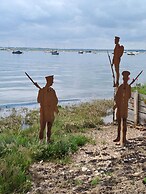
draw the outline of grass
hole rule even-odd
[[[143,184],[146,184],[146,176],[143,180]]]
[[[7,194],[14,193],[21,194],[25,193],[30,190],[31,184],[31,178],[28,172],[29,166],[33,163],[37,161],[44,160],[51,160],[64,163],[69,161],[70,155],[78,150],[79,147],[84,145],[91,140],[85,136],[84,132],[99,125],[103,123],[101,117],[105,116],[107,111],[112,105],[112,101],[101,100],[103,101],[96,101],[89,103],[80,104],[79,106],[64,107],[60,107],[60,112],[55,121],[52,130],[52,143],[48,144],[44,143],[40,144],[38,140],[39,118],[38,111],[26,111],[25,123],[30,125],[29,129],[21,130],[22,119],[24,120],[21,115],[17,114],[17,113],[14,109],[9,117],[0,119],[0,160],[0,194]]]
[[[83,180],[79,179],[75,179],[74,182],[74,184],[78,186],[83,184],[85,182]]]
[[[132,87],[132,91],[136,91],[136,90],[141,94],[142,94],[146,95],[146,84],[140,85],[142,84],[138,84],[134,87]]]
[[[136,86],[132,88],[132,92],[136,91],[137,89],[138,93],[146,95],[146,84],[142,85],[141,84],[137,84]],[[142,99],[146,105],[146,98],[144,97],[142,97]]]
[[[100,178],[98,176],[96,177],[91,181],[91,185],[94,187],[98,184],[100,183]]]

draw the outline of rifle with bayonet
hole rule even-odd
[[[140,71],[140,73],[133,79],[129,85],[131,86],[137,79],[142,73],[143,71],[144,70]],[[116,108],[116,105],[114,105],[113,110],[117,109]],[[113,122],[114,120],[114,116],[113,117]],[[114,113],[112,114],[114,115]]]
[[[112,72],[113,80],[113,87],[115,87],[115,77],[113,68],[113,64],[112,64],[110,56],[108,50],[107,52],[108,56],[111,68]],[[115,114],[115,110],[113,105],[113,120],[114,122]],[[115,95],[115,89],[114,91],[114,97]]]
[[[131,86],[137,79],[142,73],[144,71],[142,70],[132,81],[129,85]]]
[[[113,67],[110,56],[108,50],[107,52],[108,56],[111,68],[112,72],[113,80],[113,86],[115,86],[115,77]]]
[[[36,81],[35,83],[32,78],[28,75],[29,74],[25,72],[26,75],[37,88],[41,89],[41,88]]]

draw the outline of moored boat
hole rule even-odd
[[[51,52],[53,56],[54,55],[59,55],[59,52],[56,50]]]
[[[78,54],[83,54],[83,51],[78,51]]]
[[[18,50],[17,51],[13,51],[12,54],[22,54],[23,52]]]
[[[127,55],[135,55],[135,52],[127,52]]]

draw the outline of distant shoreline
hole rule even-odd
[[[110,51],[108,52],[113,52],[113,49],[107,48],[108,49],[103,48],[105,49],[91,48],[44,48],[28,47],[0,47],[0,51],[12,51],[16,50],[27,51],[44,51],[44,52],[46,51],[47,52],[56,50],[62,52],[75,52],[82,51],[87,52],[85,51],[98,52],[105,52]],[[126,49],[123,51],[128,52],[136,52],[134,51],[142,52],[146,52],[146,49]]]

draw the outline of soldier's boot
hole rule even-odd
[[[119,142],[120,141],[121,127],[121,120],[119,119],[117,119],[118,123],[117,136],[117,138],[112,141],[114,142]]]
[[[115,142],[119,142],[120,140],[120,133],[121,129],[119,128],[118,127],[117,134],[117,138],[112,141]]]
[[[42,142],[44,135],[44,131],[40,130],[39,135],[39,140],[41,140]]]

